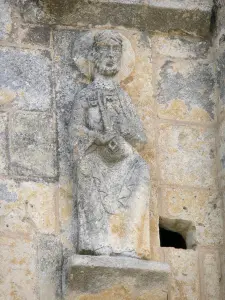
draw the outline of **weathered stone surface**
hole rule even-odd
[[[0,201],[4,201],[8,203],[14,202],[18,199],[17,195],[15,191],[17,184],[15,182],[11,181],[0,181]]]
[[[179,58],[183,59],[192,58],[196,59],[197,58],[205,58],[208,56],[209,46],[210,46],[209,42],[205,40],[193,39],[193,37],[174,35],[175,36],[167,35],[154,35],[152,38],[152,46],[154,54],[155,55],[161,55],[167,57]]]
[[[160,261],[160,253],[159,249],[160,245],[159,232],[159,215],[160,211],[159,213],[158,196],[159,192],[158,182],[152,181],[151,184],[151,191],[150,210],[150,231],[151,251],[151,260],[158,261]]]
[[[170,270],[168,265],[166,264],[149,261],[145,261],[123,257],[107,257],[103,256],[99,257],[93,256],[82,256],[76,255],[71,257],[68,264],[69,270],[69,286],[67,299],[74,299],[78,300],[91,299],[95,300],[99,299],[119,299],[123,300],[140,299],[157,299],[164,300],[167,296]]]
[[[79,298],[75,298],[77,300],[101,300],[105,299],[110,300],[133,300],[134,298],[132,295],[132,293],[128,288],[124,288],[124,286],[118,285],[117,286],[113,286],[113,287],[102,291],[102,292],[95,294],[85,294],[80,296]],[[157,291],[155,293],[154,291],[149,293],[145,293],[139,297],[135,297],[135,299],[136,300],[147,300],[151,299],[152,300],[166,300],[168,299],[166,293]],[[72,298],[68,297],[67,300],[73,300],[74,298]]]
[[[152,190],[149,213],[150,219],[150,257],[154,260],[162,260],[161,251],[172,268],[173,274],[171,281],[172,287],[167,298],[173,300],[220,300],[223,296],[220,290],[222,279],[217,248],[223,250],[222,202],[225,196],[218,194],[215,184],[219,178],[223,190],[225,185],[225,167],[224,112],[225,94],[224,79],[225,11],[222,7],[218,12],[217,63],[217,81],[220,95],[219,104],[219,149],[218,154],[221,164],[218,177],[216,170],[214,137],[218,134],[213,129],[189,126],[188,122],[216,122],[213,84],[212,67],[208,62],[211,52],[208,42],[193,35],[208,35],[212,4],[210,0],[150,0],[145,3],[141,0],[101,1],[48,0],[42,1],[26,0],[0,1],[0,43],[16,46],[0,49],[1,74],[0,105],[0,254],[0,300],[54,300],[61,296],[62,244],[52,234],[58,234],[66,251],[74,251],[77,229],[74,220],[75,209],[72,185],[72,164],[67,129],[74,98],[81,89],[86,87],[90,80],[74,63],[72,54],[74,48],[83,44],[83,37],[89,32],[97,32],[101,27],[108,28],[117,27],[132,47],[126,49],[126,55],[132,62],[135,55],[135,63],[129,65],[131,72],[127,78],[123,78],[120,85],[131,97],[144,126],[148,142],[138,151],[151,167]],[[139,296],[134,294],[132,288],[123,285],[123,280],[117,274],[109,286],[89,292],[86,279],[95,280],[98,267],[89,267],[86,275],[75,276],[69,280],[83,282],[85,293],[79,296],[78,300],[163,300],[167,299],[166,293],[161,294],[161,289]],[[159,248],[159,215],[170,220],[187,221],[195,225],[197,246],[196,251]],[[56,164],[55,128],[47,114],[42,115],[37,112],[51,109],[52,87],[56,89],[60,158],[60,184],[30,182],[43,179],[50,181],[57,179]],[[119,235],[124,234],[123,217],[112,216],[112,228]],[[161,124],[158,144],[158,117],[175,121],[173,125]],[[40,233],[37,245],[39,249],[37,262],[37,254],[29,235]],[[21,21],[13,8],[17,2],[21,11],[26,24]],[[9,175],[16,177],[16,181],[6,179],[10,155],[12,162]],[[50,44],[50,31],[48,23],[52,23],[54,50]],[[50,49],[54,56],[54,74],[51,73]],[[148,31],[162,30],[170,33],[156,33],[149,38]],[[141,238],[146,227],[134,228]],[[101,279],[107,278],[108,273],[104,265],[104,272],[99,274]],[[22,48],[45,49],[50,51],[21,50]],[[174,125],[178,121],[186,121],[185,126]],[[201,280],[201,294],[199,290],[199,276]],[[20,108],[27,112],[14,112]],[[152,94],[156,83],[159,87]],[[11,121],[7,127],[8,114]],[[140,237],[138,245],[144,244]],[[128,26],[133,29],[126,29],[121,26]],[[9,143],[6,137],[9,130]],[[10,153],[6,152],[10,144]],[[68,24],[73,26],[62,27]]]
[[[218,57],[217,62],[217,80],[219,91],[219,115],[220,119],[223,119],[225,115],[225,83],[224,79],[225,75],[225,52],[224,52]]]
[[[8,163],[7,146],[7,131],[6,133],[7,127],[7,114],[1,113],[0,116],[0,174],[3,175],[7,175],[8,173]]]
[[[212,6],[213,3],[212,0],[186,0],[179,2],[181,1],[173,0],[168,1],[170,2],[163,0],[148,0],[149,4],[156,6],[162,7],[166,7],[170,8],[173,7],[179,9],[187,9],[187,8],[191,10],[194,9],[210,10]]]
[[[7,38],[11,31],[12,27],[11,13],[11,9],[10,4],[8,0],[7,1],[3,0],[0,0],[0,40],[3,40]]]
[[[66,183],[60,183],[58,187],[58,195],[59,215],[60,229],[61,235],[61,239],[63,242],[64,248],[69,249],[76,249],[76,245],[74,245],[74,241],[76,240],[77,236],[77,231],[78,229],[76,225],[76,220],[75,222],[74,217],[76,214],[76,206],[73,199],[73,185],[71,180],[70,182]]]
[[[136,107],[138,112],[144,112],[148,111],[149,116],[153,112],[154,108],[154,102],[152,82],[153,77],[152,64],[152,43],[150,37],[144,32],[132,30],[119,30],[120,33],[124,35],[128,39],[131,44],[134,55],[134,61],[130,60],[130,65],[131,71],[128,77],[123,79],[120,84],[132,98],[132,100]],[[129,56],[133,55],[124,49],[125,55]]]
[[[218,245],[222,244],[223,238],[222,206],[221,208],[222,200],[220,194],[219,196],[217,191],[209,189],[193,189],[181,187],[172,188],[168,187],[164,187],[161,194],[163,206],[163,215],[168,217],[173,218],[192,221],[196,229],[196,235],[195,246],[199,244],[202,245]]]
[[[90,80],[82,72],[82,70],[77,68],[72,57],[73,48],[82,49],[81,45],[86,43],[85,41],[86,31],[59,30],[54,32],[54,42],[55,62],[56,66],[55,71],[57,81],[56,94],[56,98],[58,109],[58,125],[60,149],[60,175],[62,175],[70,177],[72,172],[71,154],[67,146],[69,144],[68,133],[68,124],[75,95],[83,88],[85,87]],[[130,75],[122,80],[120,84],[130,96],[136,108],[138,113],[141,118],[147,134],[148,142],[141,151],[141,154],[150,165],[152,177],[155,178],[156,161],[154,141],[155,137],[152,130],[153,124],[153,119],[152,117],[154,104],[152,82],[151,47],[150,41],[146,34],[132,30],[124,30],[118,29],[118,31],[128,39],[124,48],[125,53],[124,57],[129,57],[127,68],[131,68]],[[88,34],[93,35],[96,31],[90,32]],[[83,45],[83,52],[87,51]],[[148,131],[151,127],[151,132]]]
[[[215,130],[212,128],[206,128],[191,126],[184,126],[172,125],[165,123],[160,125],[159,150],[159,156],[162,178],[166,183],[174,184],[178,184],[201,187],[206,187],[215,185],[216,175],[215,148]]]
[[[166,59],[158,59],[158,67],[160,66],[157,72],[157,91],[158,113],[160,117],[169,119],[186,120],[197,122],[208,122],[216,120],[215,111],[215,106],[214,85],[215,81],[213,75],[213,65],[209,64],[206,62],[199,62],[192,60],[177,60],[170,58]]]
[[[218,131],[219,137],[219,142],[218,153],[220,161],[219,172],[220,183],[220,187],[223,188],[225,187],[225,120],[224,120],[220,123],[219,128],[219,133]]]
[[[22,43],[34,45],[39,46],[49,47],[50,45],[50,28],[46,26],[26,26],[24,25],[21,29],[20,35],[21,37],[21,41]]]
[[[56,143],[54,119],[50,114],[38,112],[30,112],[18,111],[11,116],[10,123],[10,144],[11,172],[15,175],[43,177],[54,177],[57,175],[56,160]]]
[[[216,26],[214,28],[214,34],[218,36],[216,37],[219,37],[219,40],[222,36],[221,42],[223,39],[223,37],[225,33],[225,17],[224,19],[225,13],[225,7],[223,2],[225,2],[222,0],[216,0],[215,3],[217,7],[216,14],[217,15],[216,22]],[[214,46],[216,46],[215,44]]]
[[[33,241],[27,236],[15,234],[7,235],[1,231],[0,236],[0,258],[1,262],[0,267],[0,299],[3,300],[9,299],[16,300],[32,300],[38,300],[37,280],[36,267],[35,265],[36,261],[36,250],[34,246]]]
[[[89,2],[81,1],[66,0],[63,4],[58,0],[47,0],[36,3],[32,1],[25,1],[22,8],[23,16],[26,22],[48,22],[66,25],[101,25],[110,24],[113,26],[119,26],[132,27],[144,30],[151,30],[164,31],[179,30],[190,33],[205,36],[209,35],[212,0],[200,1],[165,1],[152,1],[144,2],[139,0],[127,1],[106,1],[102,0],[98,1],[94,0]]]
[[[217,250],[213,251],[209,251],[205,250],[206,251],[201,251],[200,258],[200,262],[203,267],[201,274],[203,281],[202,291],[203,295],[203,299],[209,300],[212,299],[218,300],[223,299],[222,289],[221,282],[221,275],[222,277],[220,263],[219,254]]]
[[[89,44],[88,57],[82,57],[90,60],[90,65],[93,65],[93,81],[75,97],[69,127],[70,141],[74,162],[74,185],[76,192],[73,199],[77,202],[78,249],[79,253],[89,251],[104,255],[118,255],[140,257],[149,257],[149,215],[150,181],[149,171],[146,162],[140,157],[135,148],[137,144],[146,144],[146,137],[140,119],[135,110],[130,98],[120,86],[116,80],[119,76],[119,72],[123,65],[123,55],[125,44],[125,37],[115,31],[105,30],[96,33],[93,37],[83,41]],[[78,50],[74,52],[75,62],[79,68]]]
[[[45,111],[51,107],[51,87],[50,78],[51,72],[49,54],[47,51],[43,52],[27,50],[18,50],[14,48],[0,48],[0,66],[2,71],[0,75],[0,104],[2,109],[12,108],[16,108],[30,110],[36,110]]]
[[[200,300],[200,285],[199,281],[198,256],[197,252],[192,250],[184,250],[169,248],[164,249],[165,257],[165,261],[170,265],[171,269],[171,278],[170,295],[171,299],[175,300],[179,300],[183,299],[188,300]]]
[[[52,235],[46,235],[42,234],[37,237],[37,248],[38,246],[37,255],[37,268],[39,283],[39,299],[42,300],[51,299],[58,300],[62,299],[62,274],[63,256],[63,252],[62,245],[59,239]]]
[[[72,173],[72,157],[70,151],[69,145],[68,128],[68,124],[70,119],[71,111],[75,96],[80,90],[84,87],[85,83],[84,79],[81,73],[76,68],[74,63],[72,59],[72,53],[73,45],[78,43],[79,39],[82,35],[82,32],[76,31],[60,30],[62,31],[54,31],[54,49],[55,77],[57,82],[56,91],[56,102],[58,114],[57,115],[59,146],[60,161],[59,162],[60,172],[60,176],[63,177],[63,176],[71,179]],[[84,81],[82,84],[82,80]]]
[[[141,147],[139,151],[141,155],[150,166],[151,172],[151,179],[156,179],[156,156],[155,137],[154,110],[155,104],[153,94],[153,88],[152,83],[153,79],[152,62],[152,45],[151,41],[149,37],[146,33],[138,32],[131,30],[120,30],[120,32],[126,36],[129,40],[132,46],[135,56],[135,63],[132,71],[128,77],[122,80],[120,84],[124,89],[130,96],[141,119],[147,136],[147,143]],[[126,57],[130,54],[126,51]]]
[[[197,209],[199,209],[199,214],[196,214],[196,236],[197,242],[201,245],[205,245],[218,246],[223,244],[223,222],[222,195],[212,191],[212,193],[209,193],[209,198],[202,199],[198,198],[197,205]]]
[[[2,180],[0,183],[0,203],[1,207],[0,214],[0,226],[2,231],[6,229],[11,232],[28,234],[36,232],[47,233],[54,233],[56,230],[56,223],[57,215],[55,203],[56,193],[57,187],[53,184],[49,184],[29,182],[23,182],[17,183],[11,180]]]

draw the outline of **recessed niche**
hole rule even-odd
[[[185,240],[181,234],[170,230],[165,229],[160,227],[159,229],[160,237],[160,246],[163,247],[172,247],[180,249],[187,249],[186,241]]]
[[[172,219],[160,217],[159,223],[160,245],[162,247],[172,247],[180,249],[195,249],[196,247],[196,229],[192,222],[190,221],[179,219]]]

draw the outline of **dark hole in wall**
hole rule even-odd
[[[162,217],[160,215],[159,222],[159,231],[160,237],[161,247],[171,247],[183,249],[191,249],[195,250],[197,246],[196,233],[196,228],[194,224],[191,220],[177,219]]]
[[[160,246],[163,247],[172,247],[180,249],[187,249],[186,241],[184,239],[182,235],[176,232],[160,227],[159,226],[160,242]]]
[[[214,1],[214,6],[213,6],[211,14],[210,27],[210,32],[213,33],[216,29],[216,23],[217,19],[216,21],[217,15],[218,7],[215,3]]]

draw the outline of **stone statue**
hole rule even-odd
[[[149,255],[149,199],[150,191],[149,172],[147,164],[138,154],[134,148],[136,144],[146,143],[146,137],[140,120],[135,111],[130,98],[115,80],[116,76],[120,69],[121,59],[123,48],[123,36],[114,31],[107,30],[96,33],[93,40],[92,53],[94,68],[94,80],[78,94],[75,100],[69,127],[69,131],[75,166],[74,182],[75,186],[75,198],[77,210],[78,242],[78,253],[106,255],[120,255],[136,257],[144,257]]]

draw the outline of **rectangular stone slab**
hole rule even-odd
[[[74,255],[69,260],[69,285],[67,297],[66,299],[81,300],[86,300],[90,299],[95,300],[101,299],[114,300],[128,300],[167,299],[168,284],[169,280],[170,268],[168,264],[126,257],[98,256]]]
[[[27,1],[22,9],[25,22],[36,23],[34,22],[48,23],[50,19],[52,23],[63,25],[80,25],[85,26],[92,24],[92,26],[109,24],[113,26],[123,26],[131,28],[135,28],[148,31],[171,31],[176,30],[187,32],[194,35],[207,36],[210,34],[210,24],[212,8],[212,0],[184,0],[180,1],[174,0],[149,0],[145,1],[141,0],[93,0],[87,1],[81,0],[77,1],[71,0],[39,0],[37,8],[35,2],[30,0],[30,11],[27,10]],[[39,14],[30,13],[39,9]]]

